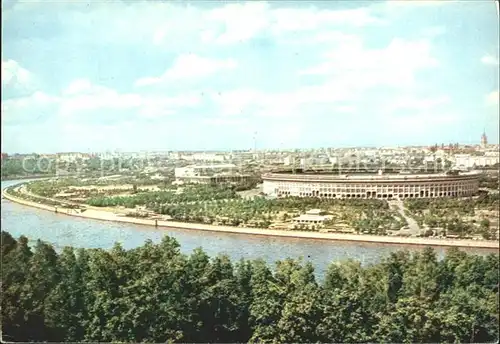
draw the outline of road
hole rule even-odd
[[[407,221],[409,229],[408,231],[411,235],[415,235],[420,234],[420,228],[417,222],[412,218],[406,215],[404,205],[402,200],[390,200],[392,201],[388,201],[389,205],[395,205],[400,215]]]

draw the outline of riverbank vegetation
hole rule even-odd
[[[331,264],[322,280],[317,280],[312,265],[299,260],[285,259],[270,267],[262,260],[232,262],[227,256],[208,257],[200,248],[187,255],[181,253],[177,241],[167,236],[158,244],[148,241],[141,247],[125,251],[118,243],[112,250],[63,248],[59,253],[49,244],[39,241],[31,249],[26,237],[15,239],[3,231],[1,243],[2,273],[2,333],[4,341],[117,342],[276,342],[341,342],[348,343],[371,342],[494,342],[498,340],[499,320],[498,297],[498,255],[479,256],[452,249],[439,261],[431,248],[413,254],[403,251],[393,253],[378,264],[363,266],[357,261],[350,260]]]
[[[476,235],[483,237],[485,239],[496,239],[498,230],[498,213],[500,205],[500,194],[494,194],[482,193],[477,197],[462,199],[454,199],[450,198],[442,199],[411,199],[405,200],[405,205],[410,215],[418,222],[420,226],[424,225],[437,232],[443,232],[449,235],[453,235],[464,238]]]
[[[43,180],[31,182],[26,184],[28,191],[41,196],[48,197],[52,197],[56,195],[67,191],[84,193],[89,190],[97,190],[105,193],[109,196],[114,190],[129,191],[133,191],[134,186],[139,189],[142,187],[155,186],[161,189],[175,189],[168,180],[158,181],[146,176],[137,177],[129,176],[117,176],[113,179],[112,176],[97,178],[78,178],[74,177],[66,178],[56,178],[48,180]]]
[[[11,195],[20,199],[26,200],[28,201],[46,205],[54,207],[60,207],[70,209],[78,209],[82,208],[77,204],[74,204],[63,201],[65,200],[50,199],[40,196],[28,194],[19,191],[15,186],[11,186],[6,189],[6,192]]]
[[[207,202],[196,202],[188,204],[162,204],[157,202],[148,204],[148,208],[156,213],[170,215],[174,220],[179,221],[251,227],[268,228],[272,223],[289,221],[293,218],[313,208],[323,209],[331,217],[327,225],[334,226],[338,223],[345,223],[351,228],[373,234],[385,234],[385,229],[394,228],[398,229],[404,226],[404,220],[397,217],[396,212],[390,209],[386,202],[379,200],[347,200],[289,197],[290,198],[268,199],[261,197],[256,197],[249,200],[239,199],[211,201]]]
[[[241,184],[204,185],[194,184],[181,186],[165,185],[160,190],[149,190],[141,189],[141,183],[127,185],[111,184],[90,187],[94,181],[90,180],[77,180],[73,178],[50,181],[39,181],[28,184],[27,189],[31,193],[45,197],[53,197],[59,200],[70,200],[97,207],[122,207],[133,209],[140,207],[145,208],[157,214],[170,215],[174,221],[210,224],[267,228],[276,223],[290,223],[293,218],[313,208],[320,208],[331,217],[326,223],[330,229],[347,227],[359,232],[384,235],[388,229],[397,230],[406,225],[406,221],[382,200],[362,200],[355,199],[343,200],[293,197],[276,199],[270,199],[260,196],[248,198],[242,198],[238,192],[257,186],[258,179],[253,179]],[[298,225],[296,229],[305,230],[304,226]],[[318,224],[314,230],[320,229]]]
[[[112,178],[84,179],[69,178],[39,181],[26,184],[26,190],[33,195],[49,198],[48,202],[60,201],[87,206],[114,208],[120,207],[129,209],[132,213],[167,215],[174,221],[220,225],[297,230],[312,230],[352,232],[380,235],[407,235],[452,237],[494,240],[498,238],[498,222],[499,194],[483,192],[476,197],[465,198],[409,199],[404,201],[406,219],[396,207],[391,208],[385,200],[373,199],[328,199],[292,197],[273,199],[258,195],[258,189],[243,191],[256,186],[258,179],[252,179],[243,184],[195,184],[177,185],[164,181],[153,180],[148,177],[112,176]],[[297,223],[294,219],[312,209],[320,209],[327,217],[315,223]],[[408,218],[414,218],[420,227],[408,233]]]
[[[128,197],[121,197],[117,196],[111,197],[90,198],[86,203],[92,206],[102,207],[117,206],[124,206],[128,208],[133,208],[139,205],[156,204],[168,204],[185,203],[226,199],[224,200],[239,198],[238,194],[230,187],[223,185],[190,185],[181,189],[182,192],[163,191],[157,192],[146,192],[138,193]]]

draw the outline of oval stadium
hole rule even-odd
[[[431,198],[450,197],[466,197],[475,195],[478,191],[480,173],[475,171],[464,172],[414,173],[392,172],[388,173],[380,171],[376,172],[351,172],[340,171],[336,172],[281,171],[262,174],[264,195],[278,197],[285,197],[289,196],[302,197],[336,198],[381,199]]]

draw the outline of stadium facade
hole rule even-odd
[[[310,197],[350,199],[354,198],[363,199],[395,199],[418,198],[463,197],[474,196],[478,191],[480,173],[474,171],[468,172],[417,174],[383,174],[380,170],[378,174],[318,174],[296,173],[267,173],[262,175],[263,185],[263,191],[266,195],[278,197],[294,196],[299,197]]]

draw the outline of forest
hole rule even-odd
[[[158,244],[147,240],[143,246],[126,250],[117,243],[111,250],[63,248],[56,250],[49,244],[39,240],[31,244],[24,235],[17,239],[2,230],[1,235],[2,281],[1,316],[4,341],[172,342],[341,342],[348,343],[371,342],[493,342],[498,340],[498,305],[499,269],[498,254],[475,255],[451,248],[442,259],[430,248],[413,252],[403,251],[393,252],[379,263],[365,266],[354,260],[331,263],[323,277],[318,278],[311,263],[301,260],[285,259],[270,266],[262,260],[241,260],[234,263],[225,255],[210,257],[199,248],[185,255],[176,240],[166,235]]]

